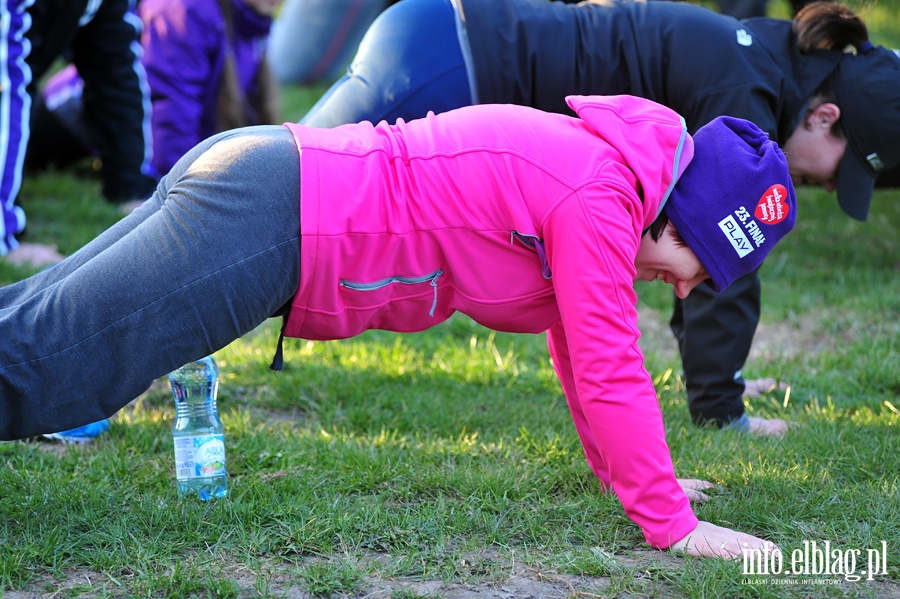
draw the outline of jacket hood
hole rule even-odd
[[[662,210],[680,176],[693,157],[693,141],[687,131],[686,123],[680,115],[665,106],[632,96],[621,95],[617,96],[567,96],[566,103],[594,133],[621,153],[625,162],[637,177],[641,185],[645,227],[652,223]]]

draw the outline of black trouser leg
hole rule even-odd
[[[685,376],[689,407],[693,422],[697,424],[715,423],[719,427],[740,418],[744,412],[743,402],[744,382],[740,372],[748,356],[760,315],[760,280],[755,272],[736,281],[722,293],[716,293],[704,284],[695,288],[685,301],[676,299],[671,326],[679,345]]]
[[[35,101],[31,118],[31,132],[25,162],[25,168],[30,171],[41,171],[53,167],[62,170],[91,155],[91,151],[88,140],[75,134],[69,127],[65,126],[48,107],[40,96]]]

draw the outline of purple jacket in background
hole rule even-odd
[[[264,56],[271,20],[256,13],[241,0],[231,0],[234,35],[230,41],[218,0],[142,0],[138,10],[144,24],[142,42],[145,53],[143,59],[151,91],[154,164],[161,175],[166,173],[177,160],[197,143],[216,132],[216,102],[227,49],[230,45],[234,55],[239,81],[245,97],[252,94],[257,72]],[[253,115],[248,115],[251,123],[256,121]]]
[[[257,73],[265,52],[271,19],[255,12],[241,0],[231,0],[233,28],[232,36],[228,35],[225,19],[218,0],[142,0],[137,8],[144,25],[142,43],[144,54],[142,59],[151,93],[152,115],[153,166],[158,177],[166,174],[178,159],[200,141],[217,132],[217,97],[227,52],[230,47],[234,55],[239,82],[244,94],[244,109],[250,124],[259,122],[245,98],[254,94]],[[72,68],[63,70],[48,81],[43,93],[48,108],[64,122],[71,124],[71,118],[60,113],[65,103],[80,100],[81,82],[76,71]]]

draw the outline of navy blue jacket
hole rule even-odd
[[[691,133],[717,116],[728,115],[752,120],[775,141],[784,141],[794,129],[804,107],[816,88],[835,70],[841,55],[837,52],[818,51],[811,55],[799,55],[790,21],[760,18],[742,21],[684,2],[615,2],[610,5],[584,4],[577,5],[543,0],[459,0],[471,48],[479,101],[524,104],[548,111],[571,114],[563,99],[570,94],[628,94],[647,98],[673,108],[685,118]]]

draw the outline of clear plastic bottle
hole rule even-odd
[[[227,480],[223,426],[217,411],[218,367],[211,355],[200,360],[189,363],[169,374],[169,379],[176,406],[176,419],[173,429],[177,486],[179,492],[183,494],[197,494],[201,500],[227,496]]]

